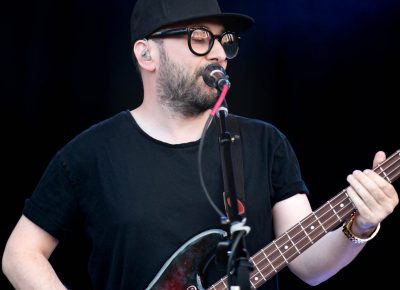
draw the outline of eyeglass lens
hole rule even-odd
[[[199,28],[192,31],[190,38],[190,44],[194,52],[203,55],[210,51],[214,43],[214,36],[208,31],[204,29]],[[219,37],[222,46],[228,59],[234,58],[237,55],[239,47],[238,38],[235,34],[231,33],[225,33]]]

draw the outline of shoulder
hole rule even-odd
[[[245,117],[239,115],[231,114],[230,117],[236,119],[239,125],[240,131],[243,136],[251,135],[259,137],[271,138],[278,139],[282,140],[286,138],[285,134],[278,128],[270,122],[259,119]]]
[[[76,139],[88,137],[100,137],[104,134],[108,134],[113,132],[116,133],[120,132],[121,130],[125,131],[132,123],[132,117],[129,110],[124,110],[108,118],[93,125],[84,131],[75,138]]]
[[[92,155],[96,152],[103,151],[112,144],[120,143],[123,136],[128,134],[128,132],[133,132],[129,129],[133,124],[129,110],[125,110],[99,122],[94,124],[75,136],[60,149],[57,153],[64,156],[85,155]]]
[[[108,140],[111,138],[117,138],[122,132],[126,132],[128,128],[132,125],[130,112],[127,110],[118,113],[91,126],[74,137],[71,141],[67,143],[67,147],[70,146],[76,146],[80,144],[84,144],[89,142],[104,141]]]

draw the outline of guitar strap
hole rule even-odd
[[[232,167],[234,178],[234,183],[236,191],[236,195],[238,200],[238,212],[241,217],[244,218],[246,213],[245,204],[245,198],[243,164],[243,160],[242,145],[239,124],[236,116],[229,114],[226,118],[226,127],[232,138],[231,147]],[[230,221],[234,220],[232,208],[230,200],[231,200],[230,193],[224,192],[224,203],[226,214]],[[226,176],[226,172],[223,171],[224,179]]]

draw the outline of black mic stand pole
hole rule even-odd
[[[227,130],[226,125],[226,118],[228,114],[227,107],[221,106],[218,111],[217,116],[219,120],[220,130],[219,140],[221,156],[221,161],[223,174],[224,190],[226,207],[228,210],[228,217],[231,225],[230,232],[230,244],[228,247],[228,262],[227,269],[229,290],[250,290],[250,272],[253,268],[251,263],[249,261],[249,257],[245,245],[245,236],[250,230],[249,226],[244,226],[246,219],[240,216],[234,177],[231,150],[231,146],[235,139],[231,135]]]

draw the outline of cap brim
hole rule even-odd
[[[227,30],[230,30],[236,32],[243,32],[251,28],[254,23],[254,19],[248,16],[243,14],[233,13],[220,13],[222,14],[209,15],[197,17],[195,17],[191,19],[186,19],[192,21],[192,20],[215,19],[220,20]]]
[[[195,21],[211,19],[221,21],[221,24],[224,25],[225,29],[234,32],[243,32],[251,28],[255,21],[252,17],[243,14],[233,13],[220,13],[218,14],[196,15],[197,16],[177,20],[164,25],[148,33],[149,34],[153,33],[161,28],[166,27],[177,24],[183,22]]]

